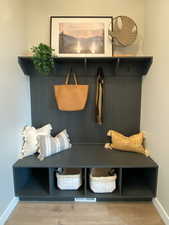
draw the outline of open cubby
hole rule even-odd
[[[49,195],[49,172],[48,168],[16,168],[15,170],[14,168],[15,182],[15,192],[17,196],[22,197],[30,197],[37,196],[39,197],[44,196],[44,197]]]
[[[32,57],[19,57],[18,61],[25,75],[30,75],[32,125],[37,128],[51,122],[53,128],[52,133],[53,136],[66,128],[70,136],[72,147],[69,151],[64,151],[49,157],[40,162],[35,155],[30,156],[16,162],[13,167],[14,173],[15,194],[22,200],[27,200],[72,201],[76,198],[95,199],[98,201],[135,200],[151,200],[156,196],[158,166],[152,159],[141,154],[130,152],[125,152],[114,150],[111,151],[104,148],[104,143],[111,141],[106,136],[107,131],[111,129],[115,130],[129,136],[140,132],[141,97],[142,83],[142,76],[147,74],[153,61],[152,56],[146,56],[134,57],[92,57],[88,58],[84,57],[80,58],[76,57],[72,58],[54,57],[55,70],[49,76],[45,76],[37,72],[34,67]],[[77,74],[80,84],[89,84],[89,94],[86,106],[83,111],[71,112],[67,112],[59,111],[55,100],[53,86],[65,83],[65,76],[71,67]],[[89,185],[89,170],[92,168],[115,168],[118,177],[116,182],[117,186],[116,190],[111,193],[96,194],[91,191]],[[79,190],[73,191],[64,191],[57,189],[55,174],[56,168],[83,168],[83,184]],[[104,120],[102,126],[96,124],[95,117],[96,74],[97,70],[101,66],[105,74],[104,87],[103,116]]]
[[[156,185],[157,167],[156,169],[148,168],[137,168],[133,169],[129,168],[124,168],[122,174],[122,195],[125,196],[131,196],[131,197],[135,196],[139,197],[146,196],[152,196],[152,197],[156,195]]]

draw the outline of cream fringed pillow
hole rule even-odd
[[[105,143],[105,148],[108,149],[115,149],[123,151],[127,151],[140,153],[145,155],[148,156],[149,156],[149,154],[148,150],[144,148],[143,144],[144,138],[144,134],[142,132],[128,137],[125,136],[120,133],[113,130],[109,130],[107,134],[109,136],[111,136],[112,142],[111,144],[107,143],[106,145]]]
[[[40,147],[39,144],[38,136],[42,135],[47,136],[45,135],[50,135],[52,128],[51,124],[48,124],[38,129],[35,128],[31,126],[25,126],[22,132],[23,142],[24,140],[21,152],[19,155],[19,159],[21,159],[28,156],[35,154]]]

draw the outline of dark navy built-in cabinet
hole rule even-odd
[[[36,73],[31,57],[19,57],[19,63],[24,73],[30,76],[32,122],[33,126],[39,127],[51,122],[53,128],[52,135],[56,134],[67,127],[73,145],[72,149],[49,157],[43,161],[39,161],[36,156],[30,156],[16,162],[13,167],[14,175],[15,194],[22,200],[61,201],[72,201],[76,198],[88,199],[89,200],[94,198],[98,201],[133,200],[151,200],[156,196],[158,165],[149,157],[137,153],[125,152],[114,150],[111,151],[104,148],[104,143],[111,141],[105,136],[108,130],[113,129],[123,133],[125,135],[131,135],[140,131],[141,93],[142,76],[146,75],[152,63],[152,57],[126,57],[84,58],[55,58],[55,71],[48,76]],[[64,84],[65,76],[71,67],[76,72],[79,82],[83,84],[89,84],[89,97],[86,107],[83,111],[75,112],[62,112],[58,110],[54,97],[53,84]],[[114,192],[106,194],[96,194],[91,191],[89,187],[89,176],[90,168],[115,168],[117,176],[116,184],[117,188]],[[62,191],[58,189],[56,181],[56,170],[61,167],[64,168],[82,168],[82,175],[83,183],[79,190],[73,191]],[[97,68],[102,66],[105,76],[104,97],[103,114],[104,122],[102,126],[96,124],[95,119],[95,106],[96,74]]]

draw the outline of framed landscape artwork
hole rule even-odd
[[[52,16],[50,22],[50,43],[51,47],[55,50],[55,55],[62,57],[105,57],[112,56],[112,41],[108,35],[108,29],[111,29],[112,23],[112,17],[58,17]]]

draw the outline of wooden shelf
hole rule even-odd
[[[95,167],[104,168],[108,167],[121,168],[142,168],[147,167],[145,168],[157,167],[157,165],[150,157],[146,157],[141,154],[128,152],[124,152],[115,150],[110,151],[105,149],[103,144],[73,144],[72,150],[65,151],[55,155],[47,158],[43,161],[39,161],[36,156],[30,156],[16,162],[14,165],[15,168],[25,167],[36,168],[55,168],[59,167],[72,168],[76,167],[77,168],[91,168]]]
[[[98,66],[103,66],[106,62],[106,64],[110,64],[112,67],[112,76],[142,76],[147,74],[151,65],[153,61],[153,57],[151,56],[128,56],[126,57],[87,57],[89,58],[84,57],[78,58],[80,57],[55,57],[54,59],[55,67],[55,71],[49,75],[52,76],[60,76],[62,75],[62,71],[61,66],[65,66],[65,63],[70,65],[69,66],[69,67],[74,65],[75,64],[80,64],[84,66],[84,70],[86,71],[90,65],[91,64],[95,64],[96,68]],[[33,75],[38,74],[34,67],[32,57],[27,57],[21,56],[23,57],[18,57],[18,61],[25,75]]]

